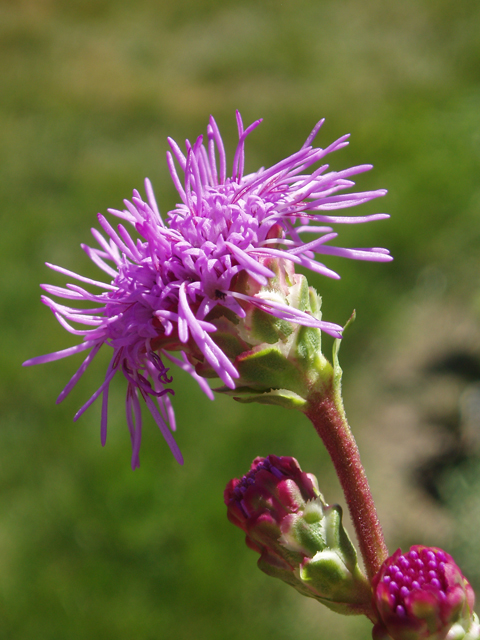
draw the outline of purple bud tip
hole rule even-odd
[[[303,472],[295,459],[290,457],[279,457],[270,455],[265,458],[257,457],[253,462],[249,471],[240,478],[231,480],[227,485],[224,494],[224,499],[228,509],[227,515],[232,522],[247,532],[253,523],[262,517],[270,518],[279,524],[286,515],[297,512],[309,500],[317,498],[317,493],[311,478],[309,474]]]
[[[276,456],[269,456],[266,458],[257,458],[252,465],[250,471],[241,478],[238,487],[243,485],[247,486],[253,484],[258,473],[264,470],[274,475],[278,479],[282,479],[287,475],[281,468],[281,459],[277,459]]]
[[[394,640],[404,640],[416,638],[426,638],[435,633],[446,633],[451,626],[460,620],[469,620],[473,613],[474,601],[474,592],[451,556],[441,549],[416,545],[406,553],[402,553],[400,549],[392,556],[386,560],[372,582],[373,592],[373,603],[380,617],[376,632],[381,638],[380,627]]]

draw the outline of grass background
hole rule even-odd
[[[342,348],[347,410],[363,454],[391,550],[414,543],[441,544],[455,556],[476,586],[480,587],[479,357],[480,263],[480,4],[466,0],[283,0],[0,0],[0,100],[1,286],[0,571],[0,636],[11,640],[143,640],[195,638],[213,640],[368,639],[370,625],[361,618],[340,618],[258,571],[240,532],[227,523],[221,494],[228,479],[244,473],[255,455],[295,455],[304,469],[317,473],[328,501],[343,501],[331,465],[304,417],[272,407],[240,406],[222,397],[211,404],[187,377],[175,372],[178,440],[187,462],[178,468],[151,419],[147,420],[140,469],[131,473],[129,440],[123,412],[124,385],[119,379],[113,387],[107,447],[99,447],[99,406],[94,406],[74,425],[71,416],[100,383],[109,354],[104,354],[65,402],[56,408],[54,400],[79,363],[70,359],[31,369],[21,369],[22,360],[74,344],[39,302],[39,282],[64,283],[60,275],[46,271],[45,260],[95,276],[78,244],[87,241],[97,212],[116,207],[150,176],[163,213],[178,201],[165,164],[167,134],[180,142],[204,132],[210,112],[217,118],[232,162],[236,136],[234,110],[240,108],[246,124],[261,116],[265,123],[248,139],[246,170],[270,165],[298,149],[319,117],[327,118],[317,142],[324,147],[345,132],[352,133],[352,145],[330,158],[333,169],[371,161],[376,168],[356,181],[360,189],[389,188],[388,197],[363,206],[363,212],[389,211],[392,220],[340,230],[343,246],[388,246],[396,260],[388,265],[329,260],[343,274],[340,283],[310,278],[323,297],[325,318],[342,324],[356,307],[358,319]]]

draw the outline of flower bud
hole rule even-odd
[[[473,611],[475,599],[473,590],[450,555],[438,548],[415,545],[404,555],[399,549],[384,562],[380,570],[373,580],[373,603],[378,612],[380,620],[373,630],[373,640],[383,640],[389,638],[396,640],[472,640],[480,638],[480,630],[477,617]]]
[[[342,525],[342,511],[338,505],[328,506],[319,491],[315,476],[302,472],[295,458],[270,456],[266,458],[256,458],[247,474],[240,479],[233,479],[227,485],[224,496],[229,520],[245,532],[247,545],[261,555],[257,566],[268,575],[280,578],[297,589],[300,593],[316,599],[335,611],[346,614],[371,614],[371,593],[370,588],[358,565],[356,552]]]

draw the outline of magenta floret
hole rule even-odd
[[[374,638],[385,638],[387,633],[395,640],[420,640],[428,638],[437,639],[444,638],[454,623],[471,620],[474,606],[474,592],[451,556],[439,548],[416,545],[403,555],[400,549],[392,556],[386,560],[379,572],[373,579],[373,595],[374,605],[378,612],[380,621],[374,630]]]

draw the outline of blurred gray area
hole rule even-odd
[[[390,212],[391,220],[339,229],[342,246],[387,246],[396,260],[386,265],[331,259],[328,264],[342,273],[341,282],[309,277],[323,297],[324,318],[343,324],[355,307],[358,319],[345,338],[341,353],[347,411],[365,462],[391,551],[416,543],[441,545],[452,553],[476,587],[480,589],[480,278],[480,3],[448,0],[282,0],[177,0],[0,0],[1,307],[0,550],[0,637],[10,640],[157,640],[369,639],[370,623],[360,618],[341,618],[257,570],[255,554],[245,547],[241,533],[227,522],[222,497],[226,481],[245,472],[256,455],[291,455],[318,478],[328,502],[343,499],[324,449],[304,416],[276,408],[236,404],[226,397],[210,402],[187,376],[174,370],[179,443],[185,456],[185,467],[177,466],[152,419],[146,417],[140,470],[131,472],[129,435],[124,416],[124,383],[113,384],[107,445],[100,447],[100,407],[95,405],[75,424],[71,417],[102,381],[109,353],[103,354],[64,403],[55,407],[55,398],[78,366],[80,357],[22,370],[22,360],[75,344],[39,300],[41,281],[64,285],[65,279],[42,266],[46,260],[97,278],[98,274],[78,245],[89,240],[97,212],[121,205],[148,175],[163,213],[178,200],[165,164],[167,134],[180,142],[205,132],[210,112],[217,119],[232,163],[236,143],[235,108],[241,111],[246,124],[262,116],[265,122],[247,139],[246,171],[274,163],[298,149],[321,116],[327,118],[316,142],[323,147],[349,131],[352,146],[330,157],[333,170],[365,162],[375,164],[374,170],[357,178],[358,189],[388,188],[389,196],[363,206],[359,213]]]

